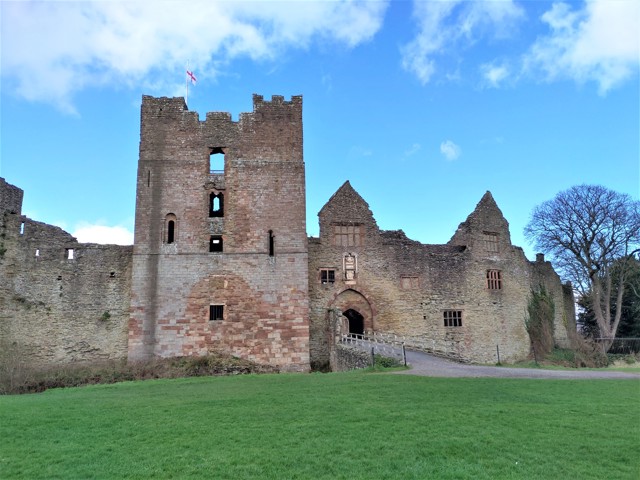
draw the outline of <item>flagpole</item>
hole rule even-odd
[[[188,87],[189,81],[188,74],[185,74],[186,89],[185,102],[188,108]],[[186,72],[189,72],[189,62],[187,62],[187,65]]]

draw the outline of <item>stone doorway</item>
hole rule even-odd
[[[364,317],[357,311],[353,309],[349,309],[343,312],[343,316],[348,320],[348,334],[364,335]]]

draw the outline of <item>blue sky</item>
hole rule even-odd
[[[307,231],[317,236],[317,212],[341,184],[348,179],[369,204],[381,229],[403,229],[411,238],[427,243],[446,243],[488,189],[510,223],[513,244],[523,246],[530,259],[534,253],[521,234],[533,207],[574,184],[600,184],[638,199],[640,181],[639,122],[640,2],[623,0],[584,2],[509,1],[279,2],[141,1],[61,2],[0,1],[1,41],[0,176],[25,190],[23,213],[36,220],[58,225],[84,241],[128,243],[132,241],[141,95],[184,96],[187,61],[199,80],[189,90],[188,104],[203,120],[207,111],[230,111],[236,120],[240,112],[252,110],[252,94],[303,95],[307,202]]]

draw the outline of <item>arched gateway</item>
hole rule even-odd
[[[347,289],[339,294],[332,303],[331,308],[339,310],[343,315],[343,322],[341,328],[341,333],[363,334],[366,331],[371,331],[374,329],[373,312],[371,305],[364,295],[357,291],[352,289]]]

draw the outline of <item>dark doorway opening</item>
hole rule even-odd
[[[349,334],[364,335],[364,319],[362,315],[354,309],[349,309],[342,313],[348,320],[349,330]]]

